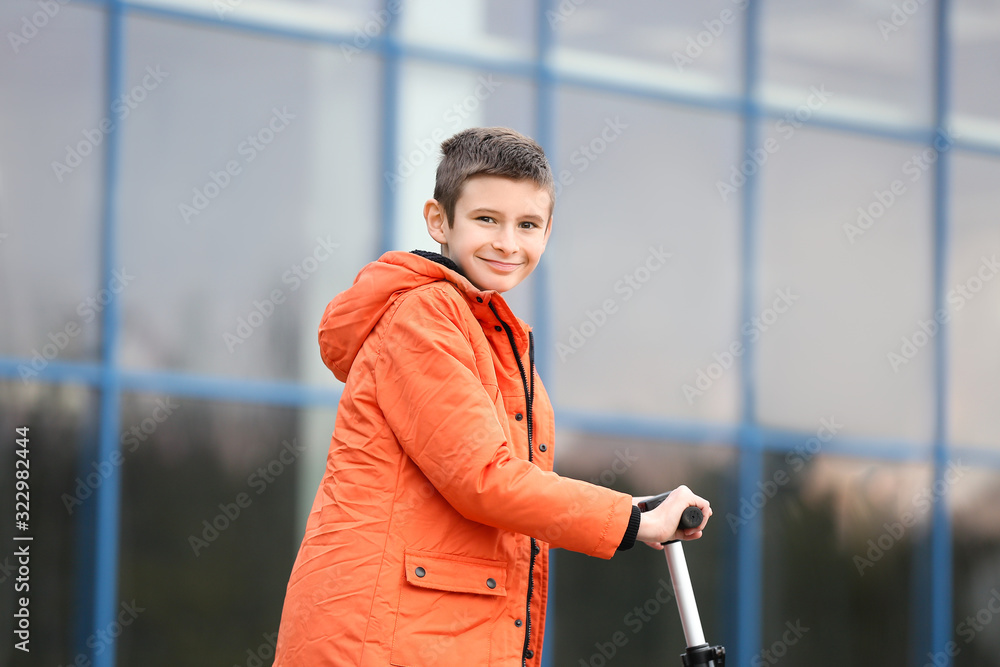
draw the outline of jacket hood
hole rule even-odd
[[[437,253],[422,251],[405,252],[392,250],[382,255],[378,260],[367,265],[360,271],[351,287],[336,296],[327,306],[319,328],[319,341],[321,356],[326,365],[340,381],[345,382],[351,367],[365,340],[385,313],[399,297],[411,290],[426,284],[443,280],[453,283],[466,298],[473,300],[478,296],[487,303],[498,294],[494,291],[481,291],[459,272],[457,265],[447,258]]]

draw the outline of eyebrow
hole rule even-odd
[[[480,207],[469,212],[470,215],[475,215],[483,213],[489,214],[495,217],[503,216],[501,212],[490,208]],[[526,214],[528,215],[514,216],[521,220],[535,221],[540,223],[544,222],[543,217],[531,214]]]

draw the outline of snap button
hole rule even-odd
[[[476,297],[478,303],[483,303],[483,298],[481,297]]]
[[[486,582],[487,586],[491,589],[495,589],[497,584],[496,585],[496,581],[492,578],[488,578]]]
[[[499,325],[495,325],[495,330],[498,332],[502,331],[502,327]]]
[[[415,573],[417,577],[424,577],[426,573],[424,568],[419,566],[415,569]]]
[[[517,421],[521,421],[523,418],[523,417],[522,413],[519,412],[515,414],[515,418]]]
[[[515,626],[517,627],[521,627],[522,623],[522,621],[521,619],[517,619],[515,622]]]
[[[547,451],[547,446],[544,442],[539,445],[539,449],[542,453],[543,452]]]

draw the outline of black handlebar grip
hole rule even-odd
[[[698,506],[689,506],[682,514],[679,525],[679,529],[686,530],[696,528],[701,525],[704,517],[702,512]],[[660,505],[668,496],[670,492],[667,492],[646,500],[639,503],[638,506],[642,512],[649,511]]]
[[[686,530],[696,528],[701,525],[703,518],[703,513],[699,507],[695,506],[689,506],[682,514],[680,522],[680,528]]]

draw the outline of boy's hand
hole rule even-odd
[[[653,549],[663,550],[662,542],[673,540],[692,540],[700,538],[712,512],[709,502],[693,493],[687,486],[682,485],[671,491],[668,497],[657,507],[641,515],[641,520],[636,539],[645,543]],[[702,510],[704,517],[701,525],[694,529],[684,530],[679,529],[681,515],[688,506],[697,506]],[[633,503],[637,503],[652,497],[633,498]]]

